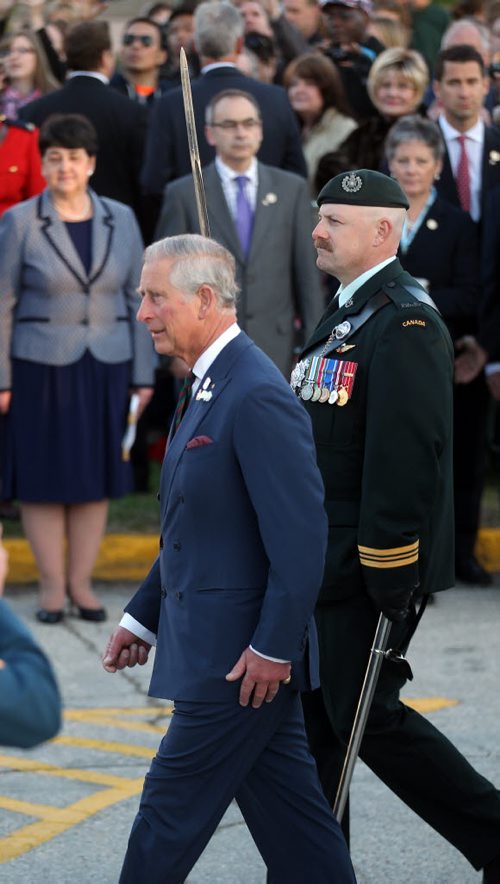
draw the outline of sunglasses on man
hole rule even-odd
[[[123,46],[130,46],[137,41],[145,47],[150,47],[153,43],[153,37],[150,35],[146,35],[124,34],[122,41]]]

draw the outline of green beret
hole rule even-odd
[[[317,196],[317,205],[320,206],[325,203],[344,204],[363,206],[384,207],[391,207],[408,209],[409,203],[405,194],[396,180],[380,172],[366,169],[361,169],[342,173],[329,180]]]

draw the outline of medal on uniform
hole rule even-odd
[[[311,383],[307,383],[302,386],[300,392],[300,396],[304,401],[308,401],[313,397],[314,388]]]
[[[309,360],[300,360],[295,366],[291,374],[290,383],[291,388],[295,391],[300,387],[303,381],[306,374],[309,363]]]
[[[338,391],[336,403],[337,405],[342,407],[348,402],[349,398],[347,391],[344,387],[340,387]]]
[[[346,320],[333,328],[333,333],[336,340],[340,340],[348,335],[351,330],[351,323]]]
[[[343,361],[341,364],[341,369],[339,373],[338,384],[337,390],[338,394],[336,404],[341,407],[345,406],[351,397],[357,368],[357,363],[349,361]]]

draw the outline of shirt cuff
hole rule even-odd
[[[484,370],[486,376],[489,376],[500,372],[500,362],[496,362],[492,363],[488,363],[485,367]]]
[[[250,645],[249,646],[250,650],[258,656],[269,661],[279,663],[290,663],[290,661],[272,657],[264,654],[260,652]]]
[[[126,611],[123,615],[119,625],[128,630],[138,637],[152,646],[156,646],[156,635],[137,621],[129,614]]]

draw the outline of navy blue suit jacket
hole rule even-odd
[[[309,417],[274,364],[241,332],[219,355],[208,371],[212,395],[209,402],[194,398],[168,448],[161,473],[161,537],[159,558],[125,610],[158,636],[150,694],[166,698],[210,702],[235,699],[240,686],[224,679],[248,644],[265,655],[292,661],[293,684],[300,690],[318,685],[318,656],[312,616],[323,573],[327,531],[323,486],[316,463]]]
[[[206,107],[212,97],[225,89],[240,89],[252,94],[259,104],[263,126],[263,140],[257,158],[263,163],[297,173],[307,178],[307,170],[302,150],[298,126],[284,89],[277,86],[264,84],[239,72],[234,66],[227,65],[207,72],[192,81],[192,94],[201,164],[206,165],[214,159],[215,152],[205,139],[204,131]],[[172,180],[191,173],[190,157],[181,88],[169,92],[155,104],[151,114],[141,181],[145,193],[162,196],[165,185]]]

